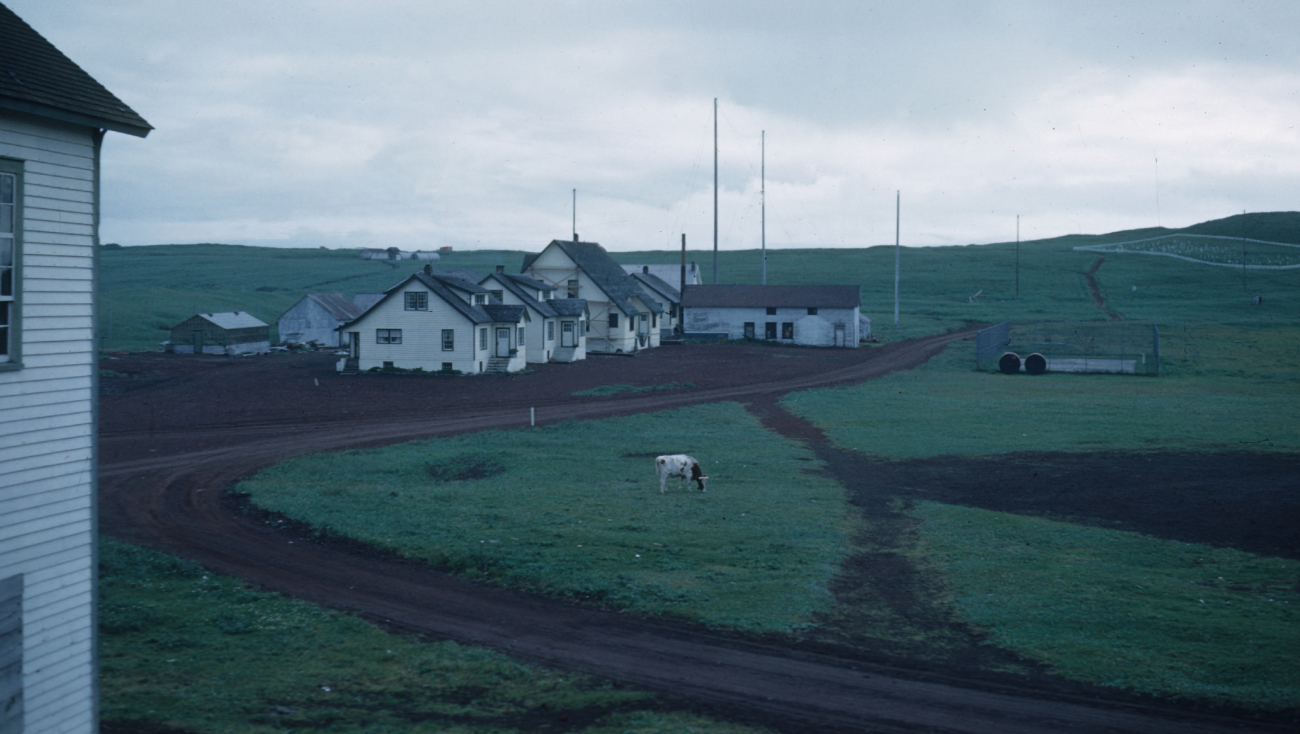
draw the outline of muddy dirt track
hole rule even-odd
[[[919,660],[860,635],[850,619],[825,620],[825,633],[802,639],[732,635],[476,584],[359,546],[278,530],[236,509],[224,491],[236,481],[288,456],[496,428],[526,427],[533,407],[539,424],[610,416],[718,401],[740,401],[774,430],[807,442],[867,517],[886,517],[892,497],[932,499],[1128,528],[1152,534],[1296,557],[1300,461],[1250,455],[1025,455],[970,467],[966,461],[880,462],[832,446],[816,428],[783,410],[777,400],[791,390],[861,381],[917,366],[966,332],[856,350],[819,350],[731,344],[664,347],[633,357],[595,357],[574,365],[544,365],[520,377],[337,376],[332,355],[287,355],[242,359],[133,354],[103,361],[101,367],[127,376],[101,378],[99,517],[104,534],[180,555],[266,588],[366,616],[398,630],[494,648],[521,658],[585,671],[663,694],[661,705],[789,731],[1162,732],[1293,731],[1293,719],[1141,699],[1055,678],[980,642],[978,635],[916,600],[917,573],[898,557],[867,551],[849,561],[834,590],[842,606],[850,609],[855,593],[884,593],[914,624],[943,625],[971,643],[952,658]],[[674,381],[693,385],[673,390],[574,399],[572,392],[610,384],[663,385]],[[987,665],[1014,662],[1027,674],[990,674]],[[1104,482],[1092,481],[1089,471],[1109,471]]]

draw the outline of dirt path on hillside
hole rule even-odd
[[[1122,317],[1108,309],[1095,276],[1100,267],[1105,261],[1105,256],[1099,256],[1092,266],[1084,275],[1085,280],[1095,306],[1106,314],[1109,321],[1120,321]]]
[[[791,731],[875,731],[1032,732],[1048,731],[1215,732],[1251,728],[1285,730],[1288,724],[1139,700],[1041,675],[993,675],[977,668],[985,659],[911,660],[906,651],[867,647],[854,631],[803,640],[731,634],[609,611],[469,582],[347,541],[325,541],[272,528],[256,515],[235,512],[224,490],[267,465],[295,455],[527,424],[533,407],[539,424],[619,415],[718,401],[743,401],[780,432],[808,441],[864,508],[878,506],[893,494],[866,480],[877,470],[862,456],[833,449],[815,428],[787,414],[775,400],[790,390],[861,381],[922,364],[954,338],[971,338],[970,330],[863,350],[815,350],[748,345],[708,345],[660,348],[633,358],[595,358],[573,365],[542,365],[534,373],[513,377],[445,378],[374,375],[343,377],[332,372],[333,357],[316,355],[237,360],[142,354],[104,362],[102,367],[127,376],[103,379],[100,445],[100,525],[105,534],[176,554],[267,588],[369,617],[397,629],[484,646],[550,665],[575,668],[666,694],[661,704]],[[905,612],[925,599],[916,571],[887,558],[849,565],[836,590],[841,599],[897,581],[896,607]],[[663,385],[675,382],[695,387],[576,400],[570,393],[608,384]],[[952,620],[912,616],[915,623],[953,625]],[[1181,526],[1206,525],[1204,517],[1183,516]],[[1294,465],[1276,471],[1300,475]]]

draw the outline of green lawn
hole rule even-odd
[[[830,480],[795,469],[819,467],[806,447],[767,432],[737,404],[715,404],[651,414],[514,431],[498,431],[296,459],[271,467],[239,485],[255,504],[326,530],[455,570],[464,575],[564,596],[591,599],[640,612],[680,616],[719,626],[750,630],[788,630],[802,626],[831,603],[828,585],[847,549],[849,524],[842,488]],[[661,495],[649,445],[700,456],[711,479],[708,492],[678,490],[674,479]]]
[[[1300,666],[1295,663],[1300,637],[1300,562],[1092,527],[923,501],[910,511],[920,522],[920,553],[944,575],[960,617],[989,632],[990,642],[1046,663],[1062,676],[1132,691],[1274,709],[1300,707]]]
[[[756,730],[679,712],[662,712],[654,695],[623,688],[589,676],[519,663],[497,653],[447,642],[421,642],[388,634],[366,622],[303,602],[252,589],[239,581],[207,572],[199,565],[145,549],[106,540],[100,543],[100,721],[118,731],[154,730],[162,725],[190,732],[251,734],[293,731],[438,733],[527,732],[546,725],[581,734],[650,734],[664,731],[739,734]]]

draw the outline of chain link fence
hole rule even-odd
[[[1039,373],[1045,371],[1061,372],[1137,374],[1154,376],[1159,374],[1159,331],[1155,324],[1109,323],[1077,323],[1014,324],[1004,323],[979,331],[977,335],[977,368],[984,370]]]

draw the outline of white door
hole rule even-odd
[[[561,347],[575,347],[574,330],[574,323],[570,321],[564,321],[561,326]]]
[[[508,357],[510,349],[510,329],[507,327],[498,327],[496,330],[496,357]]]
[[[845,328],[841,325],[836,325],[834,331],[834,343],[836,347],[842,347],[846,346],[845,341]]]

